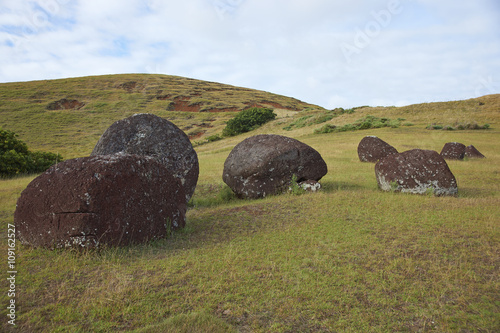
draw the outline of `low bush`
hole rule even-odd
[[[336,126],[331,124],[327,124],[320,128],[314,131],[315,134],[322,134],[334,132],[344,132],[348,131],[361,130],[373,128],[378,128],[387,127],[396,128],[400,126],[401,122],[406,119],[400,118],[394,120],[387,118],[381,118],[369,115],[364,118],[359,119],[352,124],[348,124],[341,126]]]
[[[308,125],[307,120],[314,116],[311,115],[307,115],[309,116],[304,116],[299,118],[291,123],[282,129],[289,131],[293,129],[296,129],[304,127]]]
[[[323,123],[332,119],[337,116],[335,114],[329,113],[330,114],[325,114],[321,115],[314,119],[313,119],[311,123],[314,124],[318,124]]]
[[[207,138],[207,142],[212,142],[221,140],[222,138],[219,134],[215,134],[213,135],[212,135],[208,137]]]
[[[356,109],[358,109],[363,108],[368,106],[361,106],[359,107],[355,107],[348,109],[340,108],[336,108],[331,111],[338,116],[339,115],[346,114],[350,114],[354,113]]]
[[[354,113],[356,109],[364,108],[369,106],[361,106],[359,107],[354,107],[349,109],[337,108],[331,110],[321,114],[311,115],[304,116],[299,118],[283,128],[285,130],[289,131],[294,129],[298,129],[303,127],[308,126],[320,124],[328,121],[334,118],[344,114],[350,114]],[[330,129],[327,125],[324,130],[328,130]],[[309,111],[307,108],[303,111]],[[322,129],[318,129],[319,132]]]
[[[304,190],[298,183],[298,178],[296,174],[293,174],[290,182],[289,191],[292,195],[301,195],[307,192]]]
[[[20,174],[39,173],[44,171],[54,164],[62,160],[63,159],[61,155],[48,152],[34,152],[30,151],[25,143],[17,138],[19,136],[11,131],[0,129],[0,177],[10,177]]]
[[[337,114],[332,111],[325,112],[327,113],[316,115],[309,115],[301,117],[291,123],[285,127],[283,127],[284,130],[288,130],[289,131],[293,129],[296,129],[317,124],[320,124],[330,120],[339,115]]]
[[[480,125],[475,122],[471,122],[473,123],[456,123],[452,125],[446,125],[434,124],[434,123],[427,126],[426,129],[431,130],[486,130],[490,128],[489,124]]]
[[[439,130],[443,129],[443,126],[434,124],[432,124],[428,126],[427,125],[426,129],[433,130]]]
[[[272,109],[264,108],[250,108],[240,112],[232,119],[228,121],[226,126],[223,130],[223,136],[234,136],[243,133],[248,132],[257,128],[267,122],[275,119],[276,115]]]

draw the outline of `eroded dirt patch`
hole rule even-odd
[[[81,102],[75,99],[71,100],[64,98],[57,101],[52,102],[47,105],[47,109],[50,110],[62,110],[75,109],[77,110],[82,108],[85,104],[84,102]]]

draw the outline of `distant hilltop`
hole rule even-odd
[[[118,74],[62,79],[0,84],[0,89],[24,90],[23,97],[25,103],[46,104],[48,110],[63,109],[74,109],[91,110],[106,107],[111,107],[119,110],[125,108],[142,110],[147,113],[149,109],[162,109],[170,111],[193,112],[222,112],[239,111],[252,107],[265,107],[295,111],[299,111],[308,107],[319,107],[293,98],[258,90],[238,87],[230,85],[169,75],[145,74]]]

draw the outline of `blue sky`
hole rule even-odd
[[[24,81],[120,73],[155,73],[176,75],[258,89],[293,97],[328,108],[367,105],[404,105],[427,102],[465,99],[500,92],[500,2],[496,0],[459,1],[443,0],[350,0],[187,0],[183,1],[159,0],[0,0],[0,82]]]

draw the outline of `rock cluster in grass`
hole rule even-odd
[[[386,142],[375,136],[366,136],[359,142],[357,150],[360,161],[365,162],[371,162],[375,163],[381,159],[389,155],[393,154],[397,154],[398,152],[395,148]]]
[[[61,248],[93,248],[101,245],[120,246],[145,242],[151,240],[165,237],[173,230],[184,227],[185,223],[186,204],[184,188],[178,178],[174,177],[169,169],[153,157],[123,154],[95,156],[67,160],[54,166],[33,180],[23,192],[17,203],[14,219],[18,238],[22,243],[36,247]]]
[[[90,155],[105,155],[119,153],[134,154],[152,156],[162,163],[171,171],[174,176],[180,180],[185,189],[186,198],[186,204],[193,195],[196,186],[199,174],[199,165],[197,155],[187,135],[175,125],[167,120],[152,114],[136,114],[136,115],[120,120],[111,125],[103,134]]]
[[[319,153],[311,147],[297,140],[288,137],[277,135],[257,135],[246,139],[235,146],[224,163],[223,180],[239,198],[261,198],[268,195],[277,194],[287,190],[291,183],[292,177],[296,177],[298,184],[307,180],[319,181],[327,172],[327,165]]]
[[[414,149],[404,152],[390,155],[379,161],[375,166],[375,173],[379,188],[385,191],[390,191],[420,194],[427,194],[431,193],[438,196],[449,195],[456,195],[458,191],[456,179],[442,156],[435,151],[429,150]]]
[[[95,247],[102,244],[122,246],[165,237],[173,230],[184,227],[187,204],[195,190],[199,171],[198,158],[186,134],[169,121],[150,114],[139,114],[116,122],[101,136],[90,157],[69,160],[58,164],[31,182],[19,198],[15,214],[15,222],[20,242],[37,247]]]
[[[473,145],[465,146],[464,144],[456,142],[449,142],[444,145],[440,154],[446,159],[453,160],[462,160],[466,157],[471,158],[485,158],[485,156],[476,149]]]
[[[390,191],[420,194],[433,194],[438,196],[445,195],[456,195],[458,191],[457,183],[455,177],[448,167],[445,159],[456,160],[463,160],[465,156],[472,158],[484,158],[484,155],[479,152],[475,147],[471,145],[467,147],[461,143],[453,142],[446,143],[440,153],[430,150],[414,149],[400,153],[392,146],[380,139],[374,136],[367,136],[361,140],[358,146],[358,154],[360,161],[365,161],[376,162],[375,169],[376,178],[379,188],[385,191]]]

